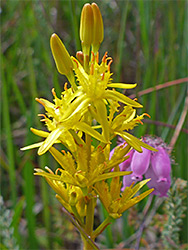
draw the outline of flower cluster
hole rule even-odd
[[[167,191],[169,190],[171,183],[171,175],[170,177],[171,169],[171,164],[167,146],[162,140],[161,138],[144,137],[143,141],[148,144],[157,149],[159,152],[153,152],[147,149],[143,148],[143,153],[141,154],[133,149],[127,154],[131,157],[119,165],[122,171],[132,171],[132,175],[124,176],[123,179],[123,188],[130,186],[133,182],[137,182],[142,180],[144,175],[146,179],[150,178],[151,179],[147,184],[149,188],[154,188],[153,194],[161,196],[159,197],[167,196]]]
[[[54,99],[52,103],[42,98],[35,98],[39,103],[43,105],[46,112],[45,114],[39,114],[49,131],[44,131],[31,128],[33,133],[44,138],[44,141],[25,147],[21,150],[36,148],[39,147],[38,154],[41,155],[49,151],[60,166],[54,173],[50,168],[46,167],[47,172],[40,169],[35,169],[35,175],[43,176],[54,190],[58,199],[62,204],[75,218],[80,225],[93,241],[102,232],[109,222],[107,219],[93,232],[93,222],[94,210],[96,203],[96,199],[99,198],[108,212],[109,218],[119,218],[124,211],[138,202],[151,193],[153,189],[148,190],[136,197],[135,196],[142,186],[146,184],[149,180],[144,180],[121,191],[121,184],[120,177],[132,173],[129,171],[120,171],[119,165],[130,156],[126,156],[132,148],[141,153],[144,149],[156,151],[153,147],[140,140],[128,132],[143,121],[140,121],[148,114],[136,115],[136,109],[143,106],[136,101],[129,98],[114,89],[130,89],[136,87],[137,84],[113,83],[111,69],[112,58],[107,56],[107,51],[99,64],[99,47],[103,39],[103,25],[101,13],[97,5],[93,3],[84,5],[81,16],[80,29],[80,35],[82,50],[76,53],[77,59],[69,54],[59,37],[55,34],[51,35],[50,43],[53,56],[59,73],[65,75],[72,87],[68,88],[66,83],[60,97],[57,96],[53,88],[52,92]],[[111,140],[118,135],[128,143],[125,147],[117,146],[110,160],[109,158]],[[68,150],[60,152],[61,144]],[[119,110],[120,102],[124,104],[123,110]],[[58,149],[53,146],[58,143]],[[111,179],[110,185],[106,180]],[[86,241],[87,249],[90,249],[89,246]]]

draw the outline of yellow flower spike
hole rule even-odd
[[[50,40],[50,44],[53,56],[58,70],[61,74],[66,76],[74,89],[75,91],[77,88],[77,87],[75,83],[73,71],[73,66],[71,58],[69,54],[64,45],[58,36],[54,33],[51,37]]]
[[[93,36],[92,49],[95,55],[96,55],[99,49],[99,47],[103,40],[104,36],[104,32],[102,16],[100,11],[96,3],[92,3],[91,6],[93,10],[94,21]]]

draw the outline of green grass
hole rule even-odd
[[[48,165],[55,169],[55,163],[47,154],[39,160],[35,150],[24,153],[19,150],[23,146],[35,142],[39,139],[29,131],[29,127],[41,127],[37,113],[43,113],[41,106],[35,101],[35,97],[43,97],[52,101],[51,90],[54,86],[59,95],[67,78],[58,74],[52,57],[49,42],[50,36],[54,31],[61,37],[70,54],[75,55],[76,51],[80,50],[79,35],[79,18],[82,6],[87,1],[14,1],[8,0],[1,2],[1,65],[2,71],[1,75],[2,83],[1,114],[2,118],[1,135],[1,192],[8,207],[15,211],[13,225],[15,229],[15,236],[22,249],[56,249],[66,245],[66,240],[62,234],[64,229],[60,230],[57,227],[58,216],[63,216],[61,212],[57,212],[60,208],[59,204],[51,201],[54,194],[42,180],[33,176],[33,168]],[[114,81],[131,82],[138,82],[138,87],[134,90],[128,92],[128,94],[136,94],[140,91],[170,81],[187,77],[187,49],[188,39],[187,32],[188,26],[187,1],[109,1],[96,1],[103,15],[105,31],[105,39],[101,46],[100,59],[105,51],[114,59],[112,67]],[[144,105],[143,111],[149,113],[152,121],[157,121],[176,126],[181,116],[184,106],[187,87],[185,82],[139,97],[139,101]],[[187,172],[187,134],[181,131],[171,154],[177,164],[173,166],[173,176],[185,179]],[[169,144],[174,134],[174,129],[146,122],[135,129],[134,133],[138,136],[150,134],[162,137]],[[185,219],[184,228],[180,233],[182,243],[186,243],[187,229],[187,219]],[[123,230],[127,232],[126,237],[132,229],[124,226]],[[107,235],[113,236],[109,230],[114,229],[109,227]],[[26,234],[20,237],[19,229]],[[106,246],[115,247],[110,241]],[[35,237],[40,233],[41,239]],[[70,239],[71,233],[65,236]],[[68,223],[69,228],[75,233]],[[186,120],[182,128],[185,128]]]

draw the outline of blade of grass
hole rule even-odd
[[[126,28],[126,24],[127,16],[129,5],[129,1],[126,1],[126,4],[123,0],[121,3],[122,13],[121,11],[122,15],[120,24],[119,39],[118,37],[117,48],[117,55],[116,71],[116,82],[120,82],[120,79],[122,67],[122,61],[124,52],[125,42],[124,40]]]
[[[70,10],[71,16],[72,28],[74,36],[73,36],[75,41],[76,47],[76,51],[82,50],[81,49],[79,34],[79,28],[78,23],[79,21],[76,14],[76,7],[75,5],[77,4],[76,1],[72,0],[69,0]]]
[[[13,205],[14,206],[15,206],[17,197],[16,177],[15,163],[13,142],[12,133],[11,123],[9,109],[9,92],[7,88],[8,87],[7,83],[7,79],[6,79],[4,74],[4,70],[2,70],[1,73],[3,84],[2,88],[3,102],[3,106],[2,104],[3,110],[2,109],[3,115],[3,121],[6,138],[7,157],[9,160],[9,173],[10,189],[11,197]],[[2,58],[1,61],[2,62],[3,62]]]
[[[182,89],[185,89],[185,91],[181,91],[180,95],[179,96],[177,102],[176,100],[176,104],[173,109],[168,119],[167,124],[170,124],[170,126],[173,122],[176,116],[181,104],[185,97],[186,90],[186,85],[185,88]],[[168,128],[167,126],[166,128],[164,128],[162,133],[161,135],[161,139],[162,137],[164,141],[165,141],[167,137],[170,130],[169,126]]]

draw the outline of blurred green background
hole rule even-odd
[[[48,153],[41,157],[37,156],[36,150],[31,150],[27,152],[21,152],[20,148],[40,140],[28,130],[31,127],[43,128],[36,114],[44,112],[42,108],[35,100],[36,96],[52,100],[51,90],[54,86],[58,94],[60,94],[67,79],[58,73],[53,60],[49,44],[49,40],[52,33],[57,33],[62,40],[71,55],[75,55],[77,51],[81,49],[79,38],[79,20],[82,7],[87,1],[56,0],[52,1],[12,1],[1,1],[1,79],[2,83],[1,88],[1,122],[1,191],[6,207],[12,211],[8,217],[10,221],[9,228],[14,228],[14,233],[10,231],[10,249],[16,249],[16,246],[21,249],[76,249],[79,245],[79,237],[77,232],[62,213],[60,204],[54,199],[54,194],[42,178],[34,177],[33,172],[34,167],[43,167],[47,165],[54,169],[58,167]],[[147,119],[143,125],[135,129],[134,133],[139,137],[147,134],[160,136],[169,144],[174,136],[177,124],[183,121],[183,126],[172,150],[172,156],[175,162],[172,171],[174,177],[187,178],[187,135],[186,120],[182,120],[182,114],[186,112],[185,101],[187,90],[187,75],[188,15],[186,11],[188,7],[188,2],[183,0],[165,1],[125,1],[105,0],[96,2],[100,8],[103,17],[105,30],[104,41],[101,46],[100,53],[100,59],[106,50],[113,59],[112,69],[114,82],[139,83],[137,88],[126,93],[130,95],[135,95],[144,106],[143,112],[151,114],[151,119]],[[169,87],[143,95],[139,97],[139,91],[165,83],[170,82]],[[180,235],[181,242],[185,244],[187,235],[187,223],[185,218]],[[115,243],[106,242],[107,247],[114,247]],[[181,79],[178,84],[171,86],[176,79]],[[119,241],[124,240],[126,236],[122,234]]]

